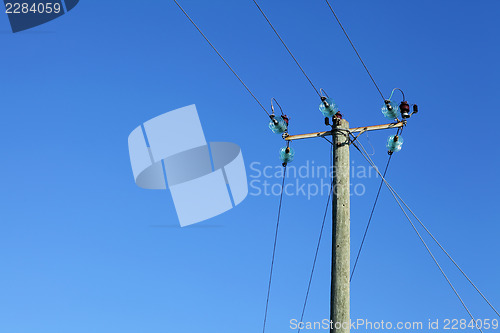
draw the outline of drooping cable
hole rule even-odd
[[[368,132],[366,132],[366,138],[371,147],[372,150],[372,154],[371,152],[370,156],[374,156],[375,154],[375,149],[371,142],[369,138]]]
[[[281,42],[297,65],[310,84],[318,95],[319,97],[323,97],[322,96],[319,91],[315,86],[295,57],[286,44],[266,15],[259,5],[256,1],[257,0],[253,0],[254,3],[258,9],[272,29]]]
[[[355,147],[376,171],[381,177],[383,181],[387,187],[390,191],[398,205],[406,217],[422,243],[445,279],[450,286],[457,297],[473,321],[477,329],[482,333],[483,333],[481,329],[477,324],[476,320],[470,311],[458,292],[453,285],[447,276],[439,263],[428,246],[425,241],[420,234],[412,221],[406,212],[395,194],[396,193],[392,186],[387,182],[378,169],[360,142],[356,143],[352,143]],[[357,146],[359,145],[362,149],[362,150]]]
[[[348,40],[355,52],[366,71],[371,79],[374,85],[378,91],[384,101],[385,101],[385,99],[382,93],[372,75],[365,64],[356,48],[350,38],[343,26],[332,7],[329,2],[328,0],[325,0],[332,13]]]
[[[266,113],[269,117],[270,114],[258,99],[233,69],[225,59],[219,52],[206,36],[201,30],[187,13],[181,6],[178,2],[177,0],[173,0],[180,9],[193,25],[203,37],[212,48],[226,65],[236,77],[254,99]]]
[[[378,190],[368,221],[358,252],[351,273],[349,282],[350,281],[351,282],[358,263],[359,258],[369,229],[375,209],[378,202],[379,195],[380,195],[383,184],[383,180],[381,180]],[[392,158],[392,154],[390,154],[383,175],[385,177],[391,160]]]
[[[308,285],[304,302],[300,320],[299,322],[303,322],[303,318],[304,316],[307,303],[311,285],[318,255],[323,232],[327,214],[332,193],[333,189],[333,173],[332,175],[332,179],[329,193],[326,206],[322,223],[318,239],[315,253],[312,267],[308,283]],[[333,171],[333,145],[329,148],[330,154],[330,162],[332,173]],[[300,333],[301,327],[298,328],[298,333]]]
[[[391,100],[393,95],[396,90],[400,91],[402,95],[403,101],[407,100],[405,99],[405,95],[402,89],[398,88],[394,88],[391,93],[390,97],[387,99]]]
[[[283,170],[283,177],[282,181],[280,197],[279,204],[277,219],[275,234],[274,241],[272,257],[268,287],[266,301],[265,311],[263,325],[263,333],[265,332],[267,317],[268,309],[270,294],[272,279],[275,257],[277,241],[279,228],[280,219],[284,189],[284,185],[286,174],[286,164]]]
[[[273,97],[271,100],[271,108],[273,116],[274,114],[274,106],[273,101],[277,104],[280,110],[282,116],[283,115],[284,115],[283,109],[282,108],[276,99]]]

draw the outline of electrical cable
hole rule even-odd
[[[384,182],[396,201],[398,205],[406,217],[419,238],[429,254],[433,260],[459,300],[473,321],[477,329],[482,333],[483,333],[481,329],[478,325],[474,317],[453,285],[447,276],[439,263],[426,243],[407,214],[403,207],[399,201],[397,196],[395,195],[396,191],[392,187],[385,179],[381,174],[376,166],[367,153],[362,144],[358,142],[359,146],[363,149],[363,153],[359,148],[356,143],[352,143],[355,147],[369,163],[376,171],[382,178],[383,182]]]
[[[389,96],[389,100],[391,100],[394,92],[397,90],[398,90],[402,93],[403,101],[407,100],[405,99],[405,95],[402,89],[398,88],[394,88],[391,93],[390,98]]]
[[[452,262],[455,266],[473,287],[490,307],[500,318],[500,313],[496,309],[490,302],[486,297],[473,282],[463,270],[435,237],[412,210],[395,190],[394,190],[391,185],[391,189],[395,192],[394,193],[403,204],[408,210],[412,214],[422,227],[440,248],[443,252]]]
[[[369,138],[368,132],[366,132],[366,136],[367,140],[370,145],[372,149],[372,154],[371,152],[370,156],[374,156],[376,152],[375,153],[375,149],[371,142]]]
[[[444,272],[425,242],[411,220],[402,207],[397,198],[398,198],[417,220],[420,224],[463,275],[500,318],[500,314],[487,299],[484,295],[438,241],[402,199],[388,183],[384,178],[390,161],[390,157],[383,176],[381,175],[372,160],[371,163],[382,178],[381,186],[384,182],[388,188],[422,242],[438,267],[450,286],[453,290],[472,319],[476,323],[474,318],[456,290]],[[231,71],[268,116],[271,115],[220,53],[177,1],[173,0],[183,13]],[[279,205],[278,218],[274,243],[267,298],[263,332],[265,329],[273,269],[281,208],[286,168],[285,166]],[[275,33],[317,94],[321,97],[320,93],[314,85],[288,47],[260,7],[255,0],[253,1]],[[371,79],[373,83],[384,100],[384,97],[375,81],[351,40],[328,0],[325,0],[337,21]],[[366,235],[380,191],[380,186],[365,233],[351,276],[352,278]],[[358,142],[364,151],[366,156],[361,151],[355,143],[354,145],[370,163],[371,158],[360,142]],[[404,94],[401,89],[397,88],[393,90],[400,90],[403,95],[403,99],[405,99]],[[309,292],[310,283],[307,291]],[[321,234],[323,229],[322,225]]]
[[[257,0],[253,0],[254,4],[256,5],[258,9],[272,29],[281,42],[297,65],[311,85],[320,98],[322,97],[322,96],[319,91],[315,86],[304,70],[299,63],[284,41],[266,15],[259,5],[256,1]]]
[[[327,4],[341,28],[348,40],[355,52],[372,81],[382,98],[385,102],[385,99],[382,93],[372,75],[365,64],[357,50],[346,31],[343,26],[332,7],[329,2],[328,0],[325,0]]]
[[[373,205],[363,237],[360,245],[352,271],[350,276],[350,280],[349,281],[351,282],[358,263],[359,258],[369,229],[372,219],[381,191],[381,189],[383,185],[383,180],[381,180],[375,200]],[[388,159],[383,175],[385,177],[391,160],[393,155],[391,154]]]
[[[177,0],[173,0],[180,9],[198,31],[212,48],[226,65],[246,89],[249,93],[266,113],[269,117],[270,115],[269,113],[262,104],[243,81],[224,58],[210,41],[196,24],[178,2]]]
[[[434,241],[452,262],[455,266],[467,280],[474,288],[485,301],[496,314],[500,317],[500,314],[484,295],[462,269],[445,249],[435,237],[417,216],[413,211],[399,195],[395,190],[394,192],[398,198],[408,210],[412,214],[422,227],[427,233]]]
[[[273,97],[271,100],[271,108],[273,116],[274,114],[274,108],[273,101],[276,102],[276,103],[280,109],[281,114],[284,115],[282,107],[280,105],[277,100]]]
[[[307,303],[311,285],[313,276],[318,255],[321,241],[322,237],[327,214],[332,193],[333,189],[333,173],[332,178],[331,184],[324,215],[319,235],[315,253],[313,263],[309,280],[302,312],[300,322],[302,322],[304,316]],[[330,164],[332,168],[331,170],[333,171],[333,144],[329,150],[330,152]],[[301,327],[298,328],[298,333],[300,333]]]
[[[272,278],[276,249],[278,234],[280,219],[282,204],[283,195],[284,189],[284,185],[286,174],[286,164],[283,170],[283,176],[280,196],[278,212],[277,219],[274,241],[272,257],[270,272],[268,287],[266,302],[264,318],[263,325],[263,333],[265,332],[267,317],[268,309],[270,294]]]
[[[413,212],[398,194],[396,193],[397,196],[419,223],[426,231],[429,235],[447,256],[459,270],[462,274],[474,288],[486,302],[496,314],[500,317],[500,314],[495,308],[488,300],[483,294],[476,286],[462,269],[449,254],[433,235],[420,220]]]
[[[350,280],[349,281],[351,282],[362,250],[367,234],[374,212],[374,211],[376,207],[383,183],[383,180],[381,180],[375,200],[373,205],[367,225],[362,239],[352,271],[350,276]],[[393,155],[393,153],[390,153],[389,156],[383,175],[384,179],[386,176],[386,174]],[[398,128],[396,136],[400,134],[400,132],[402,132],[401,128]]]

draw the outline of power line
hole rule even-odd
[[[428,234],[440,248],[453,263],[456,267],[474,288],[496,314],[500,317],[500,314],[484,295],[476,286],[473,282],[456,262],[440,243],[416,215],[400,196],[397,192],[394,192],[399,199],[408,210],[415,218]]]
[[[355,52],[366,71],[370,77],[372,81],[382,98],[385,102],[385,99],[382,93],[373,77],[365,64],[356,48],[350,38],[343,26],[332,7],[329,2],[328,0],[325,0],[327,4],[341,28],[348,40]]]
[[[440,248],[452,262],[461,273],[474,288],[490,307],[500,318],[500,314],[484,295],[473,282],[457,263],[435,237],[428,229],[413,211],[406,203],[396,191],[388,184],[385,185],[390,186],[393,192],[408,210],[415,218],[428,234]]]
[[[319,235],[317,244],[314,258],[310,276],[307,289],[304,303],[301,316],[300,322],[302,322],[304,316],[307,303],[311,285],[314,272],[317,259],[321,241],[323,233],[326,217],[333,189],[333,176],[328,197],[324,215]],[[332,169],[333,171],[333,146],[331,146],[331,152],[330,156]],[[297,333],[300,333],[300,326]]]
[[[383,180],[381,180],[375,200],[373,205],[367,225],[361,242],[353,268],[351,273],[349,282],[351,282],[362,250],[372,218],[376,207],[383,183]],[[383,175],[384,179],[385,178],[391,161],[392,160],[393,152],[389,152],[389,156]],[[398,128],[396,136],[400,134],[402,128]],[[370,144],[371,146],[371,141]],[[373,150],[373,145],[372,148]]]
[[[361,245],[351,275],[351,280],[354,273],[365,239],[381,189],[382,184],[385,183],[388,188],[420,239],[452,289],[472,319],[477,323],[460,296],[423,239],[399,201],[400,200],[416,219],[429,235],[459,270],[462,274],[500,318],[500,314],[493,306],[467,275],[433,235],[392,187],[388,183],[385,179],[386,174],[391,158],[390,156],[383,175],[381,175],[361,143],[358,142],[364,152],[364,155],[354,142],[353,144],[376,170],[382,179]],[[177,1],[174,0],[175,3],[212,48],[231,71],[268,116],[271,115],[220,53]],[[286,170],[285,166],[282,187],[280,198],[277,223],[273,249],[272,261],[266,303],[263,332],[265,330],[272,276],[277,240],[282,201],[283,191]],[[313,88],[320,98],[321,95],[279,34],[256,1],[252,0],[255,4],[281,42]],[[353,43],[333,9],[328,0],[325,0],[328,6],[344,33],[359,59],[382,98],[385,99],[381,91]],[[303,317],[310,288],[311,281],[318,253],[319,243],[317,248],[307,292],[302,315]],[[320,240],[323,230],[325,218],[324,218],[320,234]],[[329,197],[331,196],[331,191]]]
[[[390,191],[398,205],[406,217],[422,243],[433,260],[459,300],[473,321],[477,329],[482,333],[482,330],[478,326],[476,321],[474,317],[449,279],[443,270],[439,263],[426,243],[416,228],[414,224],[406,212],[395,194],[395,190],[389,184],[381,174],[376,166],[367,153],[362,144],[358,142],[359,146],[363,149],[363,153],[359,148],[356,143],[352,142],[355,147],[369,163],[376,171],[382,178],[387,187]]]
[[[285,164],[283,171],[283,175],[279,204],[278,213],[274,241],[272,257],[270,272],[268,287],[266,302],[264,318],[263,325],[263,333],[265,332],[267,317],[269,300],[271,287],[272,277],[274,264],[275,256],[277,241],[279,226],[281,211],[283,194],[284,190],[284,185],[286,173],[286,166]]]
[[[310,84],[318,95],[320,97],[322,97],[319,91],[315,86],[297,60],[284,41],[281,37],[259,5],[255,0],[253,0],[254,4],[256,5],[258,9],[272,29],[281,42],[297,65]]]
[[[196,24],[178,2],[177,0],[173,0],[180,9],[198,31],[212,48],[226,65],[236,77],[245,88],[248,92],[255,100],[266,113],[269,117],[269,113],[262,104],[252,92],[248,87],[237,74],[229,64],[224,58],[210,41]]]
[[[373,205],[367,225],[361,242],[353,268],[351,274],[349,282],[351,282],[361,253],[371,222],[374,212],[375,208],[377,204],[378,200],[381,190],[383,184],[383,180],[381,180],[375,200]],[[392,158],[392,154],[390,154],[383,175],[385,177],[391,160]]]

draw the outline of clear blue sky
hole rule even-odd
[[[195,103],[208,141],[233,141],[241,146],[249,175],[251,162],[279,166],[277,151],[284,143],[267,129],[267,117],[171,1],[87,1],[57,20],[25,32],[11,34],[6,14],[0,16],[0,37],[2,41],[0,163],[2,178],[0,189],[0,333],[257,332],[261,331],[278,200],[276,196],[249,196],[239,207],[196,226],[180,229],[169,191],[142,190],[135,185],[128,157],[127,137],[136,126],[160,114]],[[500,308],[500,291],[498,190],[500,162],[497,145],[499,81],[498,1],[361,1],[333,1],[332,3],[386,96],[395,87],[403,88],[410,103],[419,103],[420,111],[405,130],[403,151],[395,155],[387,177],[486,295]],[[352,317],[378,321],[424,321],[437,318],[469,318],[385,188],[352,285]],[[266,106],[275,96],[291,118],[290,133],[311,132],[325,128],[316,96],[251,1],[184,1],[180,2]],[[352,127],[386,122],[380,111],[382,101],[323,1],[308,1],[261,1],[264,9],[316,85],[334,97]],[[282,220],[268,320],[268,332],[288,332],[288,320],[299,317],[327,195],[310,198],[292,196],[284,198]],[[322,245],[305,320],[320,320],[328,317],[329,287],[329,236]],[[357,180],[366,187],[366,194],[352,198],[352,251],[358,247],[379,182],[378,178]],[[315,165],[329,164],[328,144],[320,139],[294,143],[297,167],[314,161]],[[496,318],[442,255],[438,257],[477,318]],[[360,142],[375,150],[374,161],[381,166],[386,162],[385,141],[392,132],[370,134]],[[353,165],[366,165],[356,149],[351,151]]]

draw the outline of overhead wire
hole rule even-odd
[[[358,263],[363,246],[370,226],[375,209],[378,202],[379,196],[380,195],[383,184],[383,180],[381,180],[375,199],[368,221],[367,225],[365,229],[359,249],[351,272],[350,279],[349,281],[351,282]],[[388,170],[389,165],[392,158],[392,155],[390,155],[387,162],[383,175],[385,177]]]
[[[301,71],[308,81],[320,98],[322,97],[321,93],[320,92],[313,83],[302,67],[280,35],[275,28],[264,12],[256,1],[257,0],[253,0],[254,3],[258,9],[272,29],[283,45],[287,51]]]
[[[265,311],[263,323],[263,332],[265,332],[269,303],[273,272],[276,250],[282,204],[283,199],[284,185],[286,174],[286,164],[283,170],[283,176],[280,196],[277,220],[273,248],[272,258],[267,292],[266,301]],[[177,0],[173,0],[178,7],[198,31],[206,41],[236,77],[254,99],[265,112],[268,116],[272,116],[270,114],[255,95],[253,93],[229,64],[221,54],[210,41],[194,21],[182,7]],[[274,100],[280,108],[282,115],[283,113],[282,108],[274,97],[271,101],[271,107],[274,112],[273,101]]]
[[[446,275],[409,217],[404,210],[399,201],[400,200],[434,241],[453,263],[467,280],[500,318],[500,314],[477,287],[462,269],[421,221],[404,201],[385,179],[385,175],[387,170],[387,165],[383,175],[380,173],[364,148],[361,143],[358,142],[364,153],[359,149],[354,142],[354,145],[375,169],[382,179],[382,183],[385,183],[388,188],[422,242],[452,289],[472,319],[476,324],[476,321],[449,279]],[[173,0],[183,13],[198,31],[253,98],[269,117],[269,113],[259,100],[230,65],[178,2],[177,0]],[[275,255],[282,203],[283,189],[285,179],[286,165],[283,174],[282,190],[280,196],[278,214],[271,266],[263,328],[263,332],[265,331],[271,284]],[[256,1],[252,0],[255,4],[270,26],[299,68],[318,95],[322,97],[321,93],[317,89],[293,54]],[[327,4],[362,64],[382,98],[385,99],[372,75],[368,69],[328,0],[325,0]],[[370,222],[380,191],[380,186],[370,218]],[[351,274],[351,280],[353,275],[356,264],[355,265]],[[366,230],[362,243],[362,245],[366,236]],[[393,90],[399,90],[404,94],[399,88]],[[388,164],[391,161],[389,157]],[[357,262],[360,251],[358,254]]]
[[[417,220],[421,226],[434,241],[455,266],[467,280],[483,299],[500,318],[500,313],[496,309],[468,276],[441,244],[437,239],[423,223],[413,211],[406,203],[396,191],[391,187],[394,193],[403,204],[413,216]],[[391,185],[386,185],[389,186]]]
[[[406,212],[395,194],[396,192],[390,184],[386,180],[382,175],[364,148],[362,144],[358,140],[358,143],[353,143],[355,147],[368,162],[376,171],[379,174],[394,198],[400,208],[416,233],[422,243],[447,282],[473,321],[477,329],[482,333],[481,328],[477,324],[476,320],[465,303],[462,298],[449,279],[439,263],[423,238]],[[358,146],[359,143],[361,150]]]
[[[332,173],[332,177],[330,189],[324,214],[322,223],[319,234],[315,253],[311,271],[309,279],[305,298],[302,310],[301,317],[299,322],[303,322],[303,319],[309,295],[311,285],[314,273],[316,263],[318,255],[323,232],[327,214],[333,189],[333,175]],[[330,156],[330,164],[332,168],[333,173],[333,144],[329,149],[331,151]],[[298,333],[300,333],[301,327],[298,328]]]
[[[210,41],[188,14],[178,2],[177,0],[173,0],[183,13],[198,31],[212,48],[226,65],[236,77],[254,99],[266,113],[269,117],[270,115],[269,113],[259,100],[248,87],[233,69],[225,59]]]
[[[344,33],[355,52],[358,58],[362,64],[369,76],[371,80],[381,96],[384,101],[385,101],[385,99],[379,87],[364,62],[345,29],[328,0],[325,0],[327,4],[339,25]]]
[[[500,317],[500,313],[496,309],[486,297],[479,289],[463,270],[448,252],[441,244],[437,239],[423,223],[403,199],[393,188],[390,184],[386,183],[386,184],[390,189],[392,191],[408,210],[419,223],[421,226],[439,247],[461,273],[484,300],[496,314]]]
[[[378,199],[380,195],[383,184],[383,180],[381,180],[375,199],[364,233],[355,261],[353,268],[351,272],[350,279],[349,281],[351,282],[358,263],[363,246],[371,223],[376,206],[378,202]],[[388,159],[388,160],[383,173],[383,177],[385,178],[393,155],[394,154],[390,153]],[[399,135],[400,131],[400,128],[399,128],[396,135]]]
[[[273,250],[272,254],[272,258],[270,272],[268,286],[266,301],[265,311],[263,325],[263,333],[265,332],[267,318],[271,287],[273,271],[275,258],[277,241],[280,221],[281,212],[283,195],[284,191],[284,185],[286,174],[286,164],[283,170],[283,177],[281,186],[281,190],[279,204],[277,219],[275,232]]]
[[[395,191],[396,196],[400,199],[403,204],[410,212],[429,235],[453,263],[455,266],[467,280],[474,288],[485,301],[496,314],[500,317],[500,314],[484,295],[462,269],[440,243],[434,236],[421,221],[404,201]]]

